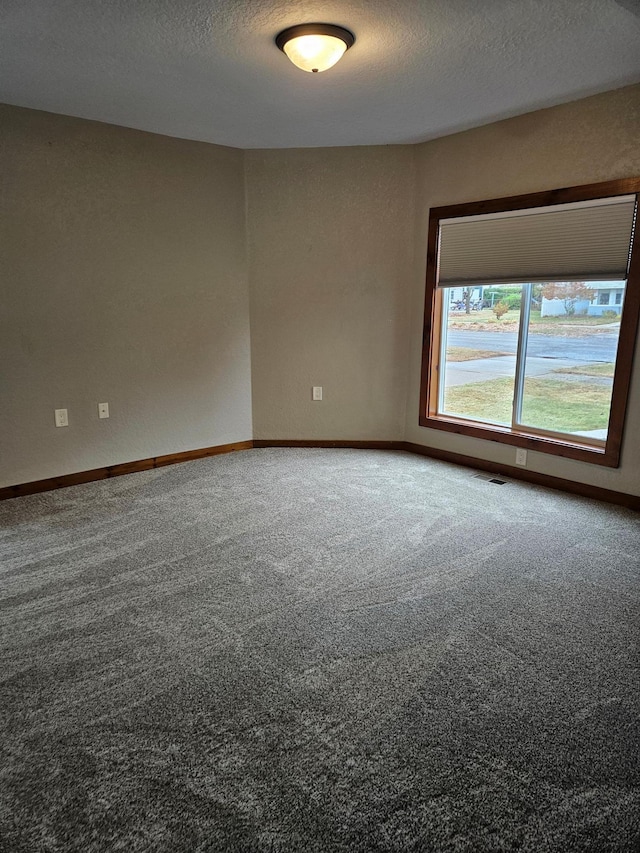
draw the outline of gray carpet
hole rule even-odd
[[[473,478],[472,471],[402,453],[348,450],[253,450],[5,502],[0,507],[2,653],[0,675],[2,730],[0,850],[12,853],[68,851],[265,851],[536,851],[637,851],[640,847],[639,723],[640,521],[631,511],[512,482],[500,486]]]

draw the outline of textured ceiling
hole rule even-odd
[[[305,0],[0,0],[0,101],[177,136],[244,148],[325,146],[416,142],[640,81],[640,16],[636,0]],[[286,26],[316,20],[341,24],[356,33],[356,44],[332,70],[314,76],[296,69],[274,45],[274,36]]]

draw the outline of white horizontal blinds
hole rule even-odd
[[[583,280],[617,280],[626,278],[635,208],[635,194],[576,203],[440,220],[439,272],[438,285],[443,286],[490,283]]]

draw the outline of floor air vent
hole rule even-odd
[[[508,481],[495,477],[488,474],[476,474],[472,476],[476,479],[478,479],[495,484],[502,485],[506,484]]]

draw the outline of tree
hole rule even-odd
[[[504,301],[501,300],[493,306],[493,312],[498,320],[500,320],[504,314],[508,312],[509,308],[508,304]]]
[[[590,292],[584,281],[571,281],[569,282],[545,282],[542,287],[542,296],[549,300],[554,299],[559,299],[563,301],[566,315],[574,315],[576,303],[581,300],[590,298]]]

